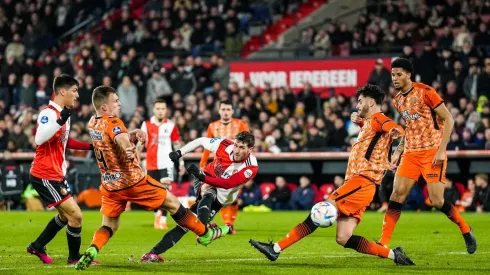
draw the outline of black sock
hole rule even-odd
[[[185,216],[187,212],[186,213],[186,208],[181,205],[180,206],[176,213],[170,216],[176,221],[179,221],[180,220]]]
[[[67,221],[62,221],[59,216],[60,215],[57,215],[51,219],[38,237],[33,243],[33,245],[36,249],[43,250],[44,248],[56,235],[67,223]]]
[[[391,209],[395,211],[401,212],[403,205],[402,203],[399,203],[395,201],[391,201],[390,199],[388,206],[388,209]]]
[[[352,235],[346,243],[345,242],[344,248],[348,248],[352,249],[357,250],[358,247],[360,242],[361,242],[362,236]]]
[[[306,225],[310,231],[309,235],[310,234],[312,233],[319,227],[317,226],[313,223],[313,222],[311,218],[311,215],[308,215],[304,222],[302,223],[306,224]]]
[[[158,242],[150,252],[152,253],[159,254],[163,253],[173,247],[188,231],[180,226],[176,226],[165,234],[159,243]]]
[[[442,206],[439,210],[448,216],[450,215],[450,212],[452,207],[451,203],[446,200],[445,200]]]
[[[216,189],[209,189],[204,195],[200,201],[199,202],[197,208],[197,215],[199,220],[206,225],[208,224],[210,220],[211,206],[214,201],[216,198],[217,192],[216,194]]]
[[[71,227],[69,224],[66,231],[68,244],[69,252],[69,260],[78,260],[80,256],[79,249],[80,251],[81,241],[81,227]]]

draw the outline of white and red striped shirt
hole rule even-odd
[[[146,168],[151,171],[169,168],[175,166],[169,157],[169,153],[173,151],[172,147],[172,143],[180,140],[179,131],[175,123],[169,119],[165,119],[160,123],[154,116],[151,119],[144,122],[141,127],[141,130],[147,133],[148,137],[147,146],[147,159]]]
[[[246,182],[254,178],[258,172],[258,164],[257,160],[253,154],[249,154],[245,159],[239,162],[234,161],[233,152],[235,142],[229,139],[209,138],[199,138],[184,146],[180,150],[183,155],[192,151],[201,146],[215,154],[215,159],[204,168],[204,172],[211,176],[205,176],[204,182],[217,187],[217,196],[218,200],[223,206],[227,206],[235,201],[238,195],[238,192]]]
[[[35,138],[35,142],[37,146],[35,155],[30,172],[34,176],[38,178],[55,181],[62,181],[65,177],[67,166],[65,160],[65,152],[68,140],[70,128],[70,118],[62,127],[56,122],[59,118],[62,109],[59,105],[52,101],[50,101],[48,106],[47,106],[39,113]]]

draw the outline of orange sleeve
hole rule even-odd
[[[403,136],[405,133],[404,129],[393,121],[393,120],[381,113],[377,113],[373,115],[373,119],[372,126],[375,131],[380,132],[384,132],[389,133],[391,129],[396,128],[398,128],[401,132]]]
[[[423,99],[424,103],[430,107],[433,111],[435,109],[443,103],[445,102],[443,100],[436,91],[431,87],[427,87],[423,89]]]
[[[212,152],[208,150],[204,150],[201,158],[200,165],[201,168],[206,166],[207,163],[210,155],[211,153]],[[213,135],[212,127],[213,123],[211,123],[208,128],[207,131],[208,138],[214,138],[214,133]]]
[[[128,132],[122,121],[118,118],[107,118],[108,122],[106,131],[112,141],[114,141],[115,137],[120,134]]]

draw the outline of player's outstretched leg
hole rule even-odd
[[[171,248],[178,243],[183,236],[188,232],[188,230],[179,226],[176,226],[165,234],[159,243],[158,243],[147,253],[142,256],[141,259],[142,262],[164,262],[164,258],[159,255],[165,252]]]
[[[385,214],[382,227],[382,234],[379,243],[385,246],[389,245],[393,232],[401,214],[403,203],[405,200],[411,189],[416,182],[415,180],[402,176],[397,175],[395,178],[393,189],[388,206],[387,212]],[[403,168],[399,168],[398,173],[401,169]]]
[[[45,246],[52,240],[61,229],[67,225],[68,221],[61,218],[59,214],[55,215],[48,223],[44,229],[35,241],[31,243],[27,246],[27,252],[36,256],[45,264],[53,264],[54,262],[50,256],[48,256],[45,250]]]
[[[89,248],[85,252],[82,256],[79,261],[75,266],[75,269],[80,270],[85,270],[93,263],[99,252],[105,245],[113,235],[114,231],[113,228],[117,230],[119,222],[118,221],[119,217],[115,218],[111,218],[104,216],[103,218],[104,220],[103,225],[95,233],[91,244]]]
[[[202,197],[199,201],[197,207],[197,215],[200,221],[206,225],[210,222],[211,208],[212,204],[216,199],[217,195],[217,191],[215,188],[211,188],[206,190]]]
[[[229,230],[228,226],[224,226],[213,228],[207,228],[197,217],[197,216],[188,209],[182,206],[176,197],[170,193],[167,193],[167,196],[162,206],[169,211],[172,217],[178,225],[179,225],[190,230],[199,236],[198,243],[206,246],[212,242],[212,241],[228,234]]]
[[[463,236],[466,246],[468,254],[473,254],[477,248],[477,244],[476,239],[470,227],[463,218],[460,214],[450,202],[444,200],[444,185],[441,181],[436,183],[428,183],[428,187],[429,197],[433,205],[439,209],[443,213],[454,223],[458,226]]]
[[[318,228],[311,219],[310,214],[306,219],[295,227],[287,234],[285,238],[276,243],[265,243],[250,239],[249,243],[268,258],[271,261],[275,261],[279,256],[280,252],[312,233]]]

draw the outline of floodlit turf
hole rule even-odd
[[[463,239],[457,227],[439,212],[429,213],[413,213],[404,212],[393,237],[392,245],[396,246],[401,245],[418,266],[412,267],[403,267],[395,266],[392,261],[358,253],[338,246],[335,242],[335,228],[319,229],[311,235],[282,253],[276,262],[270,262],[247,242],[251,238],[266,241],[270,239],[278,240],[306,216],[306,212],[240,213],[236,225],[238,235],[229,235],[205,247],[196,244],[195,237],[190,233],[175,247],[163,255],[166,260],[164,264],[140,263],[139,258],[156,243],[166,231],[153,230],[153,214],[148,212],[130,212],[123,214],[120,229],[96,258],[103,264],[99,266],[92,266],[84,272],[102,274],[121,274],[125,273],[154,274],[296,274],[379,274],[383,273],[406,274],[410,273],[421,274],[490,274],[490,214],[465,214],[464,216],[473,228],[478,240],[478,251],[470,256],[466,252]],[[28,243],[34,240],[54,213],[50,212],[10,212],[0,212],[0,274],[70,274],[78,272],[66,264],[67,250],[65,230],[60,231],[58,235],[48,246],[48,253],[56,260],[54,265],[44,265],[34,256],[27,254],[25,248]],[[383,215],[375,213],[366,213],[356,233],[372,240],[379,237]],[[100,212],[84,212],[82,250],[86,250],[94,231],[100,226],[101,218]],[[217,221],[222,222],[218,216]]]

